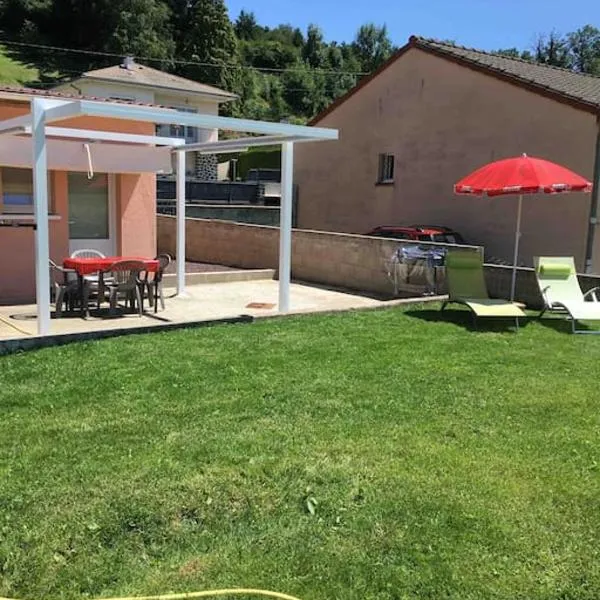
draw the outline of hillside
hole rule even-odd
[[[38,80],[39,74],[37,69],[29,67],[18,61],[10,57],[5,46],[0,45],[0,85],[27,85]]]

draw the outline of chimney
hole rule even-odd
[[[135,63],[134,61],[134,57],[130,56],[126,56],[123,60],[123,62],[121,66],[121,68],[128,69],[128,70],[132,69]]]

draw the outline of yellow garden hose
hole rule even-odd
[[[282,593],[268,590],[237,588],[231,589],[220,589],[195,592],[148,596],[124,597],[117,597],[98,599],[99,600],[177,600],[215,596],[242,595],[257,595],[275,598],[282,600],[301,600],[296,597]],[[0,600],[15,600],[8,598],[0,597]]]
[[[31,336],[31,333],[19,327],[0,315],[0,321],[4,323],[10,327],[18,331],[19,332],[28,336]]]

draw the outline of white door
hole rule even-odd
[[[69,253],[82,249],[94,249],[100,251],[106,256],[114,256],[116,252],[116,209],[114,176],[103,173],[97,174],[90,179],[86,173],[70,172],[68,176],[69,228]]]

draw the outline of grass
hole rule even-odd
[[[32,67],[29,67],[14,59],[8,56],[6,47],[0,44],[0,85],[25,85],[33,81],[37,81],[39,76],[38,70]]]
[[[0,596],[42,599],[161,593],[237,586],[276,589],[307,600],[424,599],[597,599],[600,595],[600,422],[598,378],[600,339],[573,335],[532,322],[517,335],[496,330],[474,333],[463,328],[460,310],[456,322],[437,321],[434,311],[410,309],[303,317],[78,344],[0,358]]]

